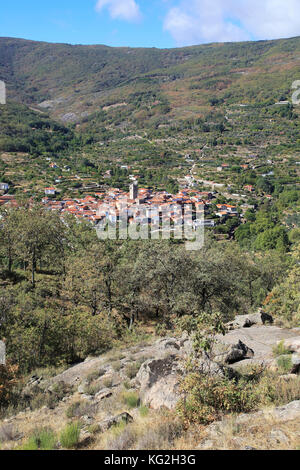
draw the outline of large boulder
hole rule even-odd
[[[184,363],[181,356],[171,354],[161,358],[147,360],[142,366],[137,375],[135,385],[140,388],[140,396],[143,402],[153,409],[159,409],[163,407],[170,409],[174,409],[181,396],[180,391],[180,384],[186,371]],[[200,373],[206,374],[212,376],[224,377],[226,375],[230,377],[234,375],[234,371],[227,367],[217,363],[204,357],[199,359],[196,365],[197,369]]]
[[[182,372],[179,363],[178,357],[174,355],[170,355],[163,358],[157,359],[151,359],[145,362],[141,367],[136,378],[136,383],[140,388],[140,396],[143,402],[149,405],[151,408],[156,409],[163,407],[170,409],[174,409],[180,397],[179,384],[182,376]]]
[[[242,328],[249,328],[255,325],[264,325],[267,323],[272,324],[273,322],[273,317],[262,310],[262,309],[258,309],[260,310],[256,313],[244,315],[240,315],[236,316],[234,320],[230,322],[226,325],[229,330],[232,330]]]
[[[255,352],[244,343],[240,340],[233,344],[226,344],[220,340],[220,341],[215,344],[213,348],[214,360],[219,363],[224,364],[233,364],[240,361],[253,358]]]
[[[285,339],[284,340],[284,347],[289,351],[300,354],[300,336],[295,336],[297,337],[293,337]],[[281,342],[279,340],[277,344]]]
[[[254,354],[254,351],[246,345],[240,340],[237,344],[233,345],[228,353],[225,358],[225,363],[228,364],[233,364],[240,361],[245,359],[249,359],[253,358]]]

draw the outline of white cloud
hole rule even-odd
[[[181,0],[170,8],[164,22],[164,30],[168,31],[180,45],[185,45],[218,41],[235,41],[251,39],[272,39],[300,35],[300,0]]]
[[[141,19],[141,14],[139,6],[135,0],[98,0],[96,5],[96,9],[99,13],[105,8],[107,8],[110,14],[113,19],[120,19],[128,21],[137,21]]]

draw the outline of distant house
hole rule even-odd
[[[245,187],[244,185],[244,190],[251,192],[254,192],[254,187],[251,185],[246,185]]]
[[[0,190],[7,191],[9,190],[9,184],[7,183],[0,183]]]
[[[56,189],[54,188],[45,188],[45,195],[50,196],[55,196],[56,194]]]

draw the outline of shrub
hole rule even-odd
[[[99,378],[104,375],[105,375],[106,371],[105,369],[101,369],[94,371],[90,373],[87,377],[87,382],[90,383],[97,380]]]
[[[286,381],[283,379],[277,378],[279,377],[274,374],[269,373],[264,376],[260,382],[257,387],[257,393],[260,397],[260,401],[263,405],[267,405],[271,404],[275,406],[280,406],[300,399],[300,377],[295,376],[292,380]]]
[[[130,429],[120,429],[118,433],[114,433],[118,435],[116,435],[107,440],[106,450],[118,450],[122,451],[130,449],[133,445],[136,439],[136,433],[134,430]]]
[[[3,424],[0,428],[0,442],[2,442],[13,441],[16,437],[16,433],[12,424]]]
[[[292,352],[285,348],[284,341],[280,341],[277,345],[273,347],[273,355],[277,357],[278,356],[286,355],[287,354],[292,354],[290,353]]]
[[[40,429],[36,429],[25,444],[21,448],[20,450],[54,450],[56,446],[57,439],[55,434],[53,430],[49,428],[42,428]]]
[[[292,364],[292,359],[291,355],[282,355],[277,358],[277,363],[279,368],[282,373],[289,373],[292,369],[293,365]]]
[[[140,400],[138,394],[134,392],[124,392],[122,396],[122,400],[124,404],[125,404],[130,408],[137,408],[140,402]]]
[[[29,405],[32,410],[41,409],[44,405],[51,409],[54,409],[64,397],[68,396],[72,393],[73,389],[71,386],[67,385],[62,382],[55,384],[52,388],[51,392],[46,392],[41,389],[37,386],[33,391],[33,395],[30,401]]]
[[[116,372],[120,371],[120,370],[122,366],[122,365],[121,361],[113,361],[111,365],[114,371]]]
[[[71,449],[76,447],[77,446],[79,442],[80,432],[80,423],[78,422],[73,422],[75,423],[68,424],[62,431],[60,435],[60,442],[63,448],[67,449]]]
[[[127,380],[125,381],[124,381],[123,385],[126,390],[129,390],[131,387],[131,385],[129,381]]]
[[[104,382],[102,382],[104,387],[107,388],[111,388],[112,386],[112,382],[113,384],[112,378],[107,378],[102,381]]]
[[[203,424],[207,424],[221,417],[223,414],[233,412],[237,413],[242,412],[248,412],[254,409],[258,402],[258,398],[253,388],[252,384],[242,380],[239,382],[231,381],[227,378],[212,377],[197,373],[192,373],[185,378],[181,386],[182,391],[185,395],[185,398],[179,402],[178,409],[179,415],[188,423],[199,422]]]
[[[143,359],[138,360],[140,361],[133,362],[127,365],[125,372],[126,376],[130,379],[131,379],[135,378],[143,362],[145,362],[145,360]]]
[[[143,405],[141,405],[139,409],[139,412],[141,417],[145,417],[148,416],[149,412],[149,408],[147,406]]]
[[[103,385],[101,383],[97,382],[93,382],[93,383],[86,385],[84,389],[85,393],[88,395],[94,396],[95,395],[103,388]]]
[[[0,365],[0,407],[5,406],[13,400],[14,396],[14,388],[17,383],[17,379],[18,367],[8,363],[5,365]]]
[[[180,438],[183,432],[183,427],[182,422],[172,415],[165,418],[160,415],[158,421],[155,421],[149,428],[148,426],[146,430],[138,440],[135,447],[136,450],[161,450],[162,448],[166,450],[173,447],[175,439]]]
[[[73,418],[75,417],[80,418],[81,416],[88,415],[90,416],[95,414],[97,409],[97,406],[85,401],[78,401],[73,403],[67,408],[66,413],[67,418]]]

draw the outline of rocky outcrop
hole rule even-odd
[[[242,328],[250,328],[255,325],[258,325],[273,324],[273,317],[265,312],[261,309],[256,313],[244,315],[240,315],[236,316],[234,320],[226,325],[229,330],[232,330]]]
[[[255,325],[250,328],[240,328],[229,331],[225,336],[219,335],[217,337],[219,344],[235,347],[240,341],[246,345],[248,349],[253,350],[253,357],[251,351],[250,353],[252,357],[245,356],[245,358],[237,362],[231,364],[231,367],[237,369],[246,365],[258,364],[260,365],[271,366],[274,362],[273,348],[278,342],[287,341],[293,339],[292,343],[296,348],[296,340],[294,344],[296,331],[284,329],[274,326]],[[296,338],[300,339],[300,331],[298,336]]]
[[[161,359],[149,360],[142,365],[136,377],[136,383],[140,388],[140,396],[143,402],[147,404],[154,409],[165,407],[169,409],[174,409],[180,397],[179,386],[180,380],[182,376],[182,372],[180,368],[178,357],[171,355]]]
[[[180,338],[172,337],[161,339],[153,343],[121,352],[118,359],[110,354],[101,356],[97,358],[90,358],[53,378],[45,385],[41,377],[33,377],[29,387],[43,384],[48,391],[60,384],[70,387],[74,387],[83,399],[99,405],[116,396],[123,388],[123,383],[127,381],[130,387],[138,393],[142,401],[153,409],[167,408],[174,409],[180,398],[180,384],[186,370],[186,360],[193,351],[191,339],[186,335]],[[295,337],[297,332],[290,330],[285,330],[272,326],[255,325],[250,328],[246,327],[231,330],[224,336],[217,336],[212,357],[201,357],[196,364],[198,371],[204,374],[221,377],[227,376],[232,377],[237,375],[237,369],[248,364],[270,364],[274,363],[273,348],[277,341],[287,340],[291,339],[290,344],[296,351],[300,335]],[[294,356],[293,371],[298,370],[299,364],[298,357]],[[87,395],[92,380],[91,390],[97,390],[93,394]],[[250,322],[258,321],[258,317],[250,317]],[[240,324],[246,324],[244,318]],[[132,376],[132,369],[137,375]]]

